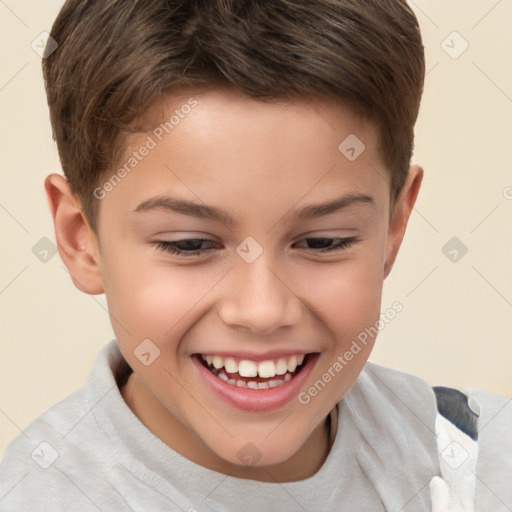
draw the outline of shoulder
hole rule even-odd
[[[417,376],[373,363],[368,361],[354,384],[345,397],[357,407],[356,402],[363,403],[368,412],[372,411],[368,418],[373,417],[374,421],[388,423],[392,421],[393,427],[404,432],[409,431],[420,433],[426,437],[432,432],[437,411],[435,394],[431,386],[423,379]]]
[[[424,409],[426,408],[436,410],[436,401],[433,389],[424,379],[418,376],[408,373],[387,367],[368,361],[365,365],[357,381],[358,382],[368,388],[378,390],[380,394],[387,396],[395,402],[404,402],[416,408]]]
[[[108,345],[98,356],[86,385],[51,407],[27,426],[9,445],[0,464],[0,510],[7,512],[22,510],[30,510],[34,512],[50,510],[98,510],[97,504],[103,499],[108,474],[112,465],[109,438],[92,412],[110,390],[112,382],[108,380],[108,360],[112,351],[112,345]]]
[[[472,436],[482,439],[490,437],[497,432],[502,432],[503,440],[510,440],[512,436],[512,399],[500,396],[480,389],[468,388],[460,390],[454,388],[439,386],[431,386],[423,378],[407,373],[370,362],[367,362],[358,380],[367,387],[379,388],[379,393],[398,397],[410,397],[406,402],[415,403],[421,402],[422,407],[432,407],[455,424],[459,422],[461,427],[467,430],[473,428],[469,425],[464,425],[464,420],[460,418],[468,409],[475,411],[478,418],[474,425],[479,435]]]
[[[438,386],[433,387],[420,377],[373,363],[368,361],[353,387],[356,394],[371,404],[370,395],[378,396],[382,404],[390,413],[392,409],[403,411],[408,416],[421,417],[426,424],[434,426],[436,414],[441,415],[470,437],[478,440],[480,448],[479,452],[480,466],[487,468],[487,460],[504,460],[504,469],[512,468],[512,400],[480,389],[468,388],[462,390]]]
[[[379,397],[385,405],[388,415],[395,418],[395,423],[400,416],[403,422],[397,429],[409,429],[408,424],[416,430],[419,424],[417,419],[421,419],[422,424],[435,431],[439,453],[439,460],[443,466],[442,440],[437,428],[441,417],[462,433],[477,443],[476,468],[476,510],[512,510],[512,420],[512,400],[480,389],[468,388],[460,390],[447,387],[432,387],[424,380],[416,376],[368,362],[357,381],[364,390],[364,398],[367,404],[372,402],[367,398],[371,394]],[[434,448],[431,442],[428,452]],[[381,420],[386,421],[383,413]]]
[[[476,471],[477,479],[476,497],[477,501],[477,510],[483,509],[499,511],[512,510],[512,400],[478,389],[471,388],[463,390],[465,394],[479,405],[478,432],[478,441],[479,451]]]
[[[69,463],[69,456],[72,451],[85,462],[89,455],[81,449],[80,443],[70,442],[70,438],[77,439],[73,434],[74,425],[78,425],[87,412],[86,397],[82,388],[50,408],[26,427],[9,445],[0,464],[0,509],[5,511],[18,510],[47,510],[49,504],[56,505],[66,498],[66,490],[72,485],[63,468]]]
[[[480,405],[479,416],[479,432],[482,436],[486,436],[497,430],[503,430],[504,437],[512,438],[512,399],[500,396],[480,389],[470,388],[466,388],[463,393]]]
[[[19,455],[23,455],[19,462],[25,464],[28,462],[24,456],[27,453],[30,461],[32,451],[37,447],[37,440],[44,439],[54,444],[59,445],[68,432],[72,429],[73,425],[80,420],[87,409],[87,403],[84,389],[83,388],[74,392],[66,398],[55,404],[48,409],[24,428],[8,446],[0,468],[2,471],[6,463],[11,462],[16,462]]]

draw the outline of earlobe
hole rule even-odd
[[[420,166],[414,165],[410,169],[404,186],[396,202],[389,229],[384,268],[384,280],[389,275],[394,263],[403,239],[409,218],[417,198],[423,177],[424,171]]]
[[[80,203],[71,190],[65,177],[58,174],[50,174],[45,181],[45,188],[50,209],[54,223],[55,235],[60,256],[69,272],[76,287],[82,292],[93,295],[104,293],[100,270],[98,244],[96,235],[90,227],[80,207]]]

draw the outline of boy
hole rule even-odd
[[[52,124],[66,178],[53,173],[45,182],[60,254],[76,287],[88,294],[105,293],[116,338],[100,352],[85,386],[38,418],[11,444],[0,467],[0,510],[205,511],[503,511],[512,509],[512,408],[508,400],[480,391],[462,392],[445,388],[432,389],[421,379],[367,362],[381,321],[382,283],[391,271],[421,184],[423,169],[409,165],[424,76],[423,46],[416,19],[404,0],[233,1],[67,0],[50,33],[59,48],[42,60]],[[402,307],[397,300],[385,313],[397,314]]]

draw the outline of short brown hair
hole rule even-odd
[[[166,94],[183,87],[199,88],[213,84],[233,86],[250,96],[263,100],[320,95],[343,100],[376,124],[379,135],[380,153],[390,173],[390,193],[393,206],[405,181],[414,144],[414,129],[423,89],[425,69],[424,50],[417,19],[405,0],[66,0],[52,28],[51,35],[60,46],[42,62],[53,132],[64,173],[92,228],[96,231],[97,200],[92,192],[106,173],[122,160],[124,135],[132,130],[131,125],[160,94]]]

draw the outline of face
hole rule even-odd
[[[371,351],[375,339],[369,336],[354,349],[354,339],[380,320],[382,284],[396,256],[421,177],[416,176],[409,200],[390,222],[389,177],[377,150],[377,129],[345,106],[320,99],[264,103],[230,90],[213,91],[175,96],[155,104],[147,113],[148,119],[171,120],[172,124],[129,137],[125,171],[95,194],[101,198],[95,259],[120,350],[134,371],[123,394],[141,420],[170,446],[196,462],[227,473],[250,463],[244,474],[255,477],[259,468],[284,468],[311,447],[325,446],[325,418],[359,375]]]

